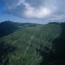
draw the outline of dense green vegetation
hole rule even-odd
[[[13,32],[12,32],[8,34],[5,35],[7,36],[1,36],[0,41],[0,65],[65,65],[65,23],[54,23],[56,22],[52,23],[49,23],[45,25],[34,24],[30,23],[22,23],[24,24],[18,23],[8,22],[8,23],[6,21],[5,23],[9,26],[10,26],[11,25]],[[9,28],[10,31],[10,28],[8,27],[5,29],[5,30]],[[1,23],[3,26],[4,21],[3,23]],[[0,33],[2,33],[1,30]],[[8,25],[8,24],[9,23],[10,24]],[[11,24],[12,23],[12,26]]]

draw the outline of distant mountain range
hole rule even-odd
[[[1,22],[0,25],[0,37],[7,35],[19,29],[22,29],[28,27],[36,27],[37,25],[41,25],[40,24],[28,23],[18,23],[10,21],[3,21],[5,22]]]
[[[40,24],[28,23],[17,23],[9,21],[5,21],[5,22],[0,23],[0,65],[65,65],[65,23],[59,23],[55,22],[51,23],[51,22],[45,25]]]

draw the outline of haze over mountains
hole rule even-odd
[[[52,24],[51,22],[47,24],[43,25],[41,24],[25,23],[15,23],[10,21],[6,21],[1,23],[0,24],[0,65],[65,65],[65,22],[61,23],[53,22]]]

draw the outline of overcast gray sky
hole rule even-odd
[[[0,19],[2,20],[3,17],[5,20],[8,18],[14,20],[12,21],[16,21],[23,22],[21,21],[25,22],[40,23],[44,23],[53,22],[57,21],[55,22],[59,21],[57,22],[62,21],[60,22],[65,21],[65,0],[0,0],[0,11],[1,9],[0,14],[1,14]],[[8,17],[6,19],[4,18],[6,16]]]

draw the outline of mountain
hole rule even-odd
[[[3,21],[5,22],[1,22],[0,25],[0,37],[5,36],[9,34],[14,32],[15,31],[19,29],[22,29],[28,27],[34,27],[38,25],[40,24],[38,24],[26,23],[18,23],[10,21]]]
[[[1,36],[1,38],[0,38],[0,65],[65,65],[65,41],[64,40],[65,40],[65,23],[56,23],[56,22],[52,23],[51,22],[45,25],[33,24],[32,23],[13,23],[13,22],[3,22],[3,23],[0,23],[0,25],[2,25],[3,28],[4,23],[7,25],[7,26],[4,27],[5,28],[5,30],[7,29],[8,30],[8,28],[9,28],[10,31],[12,28],[13,32],[6,34],[6,35]],[[11,29],[10,29],[10,27],[8,27],[8,26],[11,26]],[[6,29],[5,27],[7,27]],[[5,31],[7,33],[7,31]],[[0,33],[2,33],[1,31]],[[8,24],[9,23],[9,24]]]

